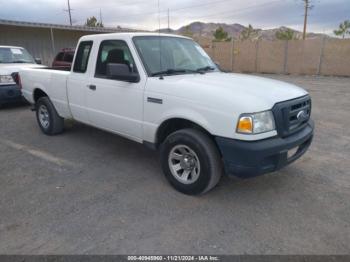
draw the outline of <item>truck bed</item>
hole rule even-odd
[[[67,79],[70,73],[69,71],[65,71],[47,68],[42,68],[38,69],[27,69],[21,70],[19,74],[20,74],[22,86],[22,91],[23,95],[30,103],[35,104],[35,90],[40,89],[48,95],[58,111],[62,113],[65,117],[70,117],[71,115],[69,107],[67,92]]]

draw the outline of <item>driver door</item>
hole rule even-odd
[[[90,86],[86,96],[88,112],[90,122],[95,126],[105,129],[137,141],[142,141],[143,97],[145,83],[145,79],[141,77],[139,82],[135,83],[112,79],[107,78],[107,64],[111,63],[126,64],[131,72],[138,72],[134,60],[127,43],[122,40],[105,40],[100,44],[94,76],[92,76]]]

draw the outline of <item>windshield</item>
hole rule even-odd
[[[166,75],[175,74],[197,73],[201,73],[218,70],[215,64],[202,48],[192,40],[178,37],[154,36],[141,36],[133,38],[136,48],[146,68],[147,72],[150,76],[154,76],[162,74]]]
[[[0,63],[35,63],[35,61],[31,55],[24,49],[20,48],[6,48],[0,47]]]

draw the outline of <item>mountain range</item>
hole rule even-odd
[[[170,29],[171,30],[165,29],[161,29],[161,32],[168,32],[176,34],[186,34],[190,33],[194,37],[202,37],[210,39],[214,39],[213,34],[217,28],[221,27],[228,33],[229,37],[232,37],[236,39],[240,38],[241,32],[248,28],[247,27],[237,23],[232,24],[218,23],[212,23],[194,22],[190,24],[182,27],[176,30]],[[302,32],[286,27],[282,27],[271,29],[266,29],[266,30],[254,28],[255,32],[253,39],[257,39],[274,40],[276,39],[276,32],[281,31],[287,31],[288,29],[293,31],[295,38],[300,39],[302,38]],[[322,34],[312,33],[308,33],[306,38],[319,38],[325,36]]]

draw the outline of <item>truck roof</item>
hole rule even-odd
[[[176,37],[180,38],[191,39],[191,38],[179,35],[172,34],[156,33],[135,32],[134,32],[130,33],[113,33],[105,34],[87,35],[82,37],[81,39],[84,40],[100,40],[108,38],[121,38],[125,39],[128,38],[128,39],[132,38],[136,36],[152,36],[171,37]]]

